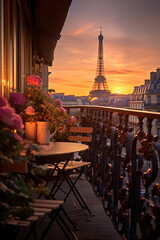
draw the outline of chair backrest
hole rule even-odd
[[[90,142],[92,141],[93,127],[70,127],[69,136],[69,141],[80,142]]]

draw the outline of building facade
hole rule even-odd
[[[40,69],[41,65],[44,65],[41,76],[46,86],[48,83],[48,66],[52,66],[53,57],[53,53],[58,40],[71,3],[71,0],[22,0],[0,0],[0,95],[8,97],[10,91],[16,91],[23,92],[25,88],[28,75],[37,73]],[[41,62],[32,61],[40,59]]]
[[[157,68],[155,72],[151,72],[150,75],[150,85],[147,92],[146,92],[144,104],[144,110],[149,111],[156,112],[160,112],[160,68]],[[152,134],[154,135],[158,135],[158,136],[160,140],[160,122],[159,120],[155,120],[151,123],[153,124]]]
[[[51,98],[56,99],[60,99],[62,102],[63,106],[76,105],[82,105],[82,103],[78,101],[79,100],[75,97],[77,96],[71,95],[66,95],[63,93],[54,93],[50,95],[53,97]]]
[[[134,87],[134,90],[131,96],[130,103],[129,102],[130,109],[141,110],[145,111],[160,112],[160,68],[157,68],[156,72],[151,72],[150,75],[150,79],[145,80],[145,81],[144,85]],[[152,135],[158,135],[159,139],[160,137],[160,121],[156,120],[155,119],[152,123],[153,126],[152,131]],[[133,127],[135,132],[137,131],[136,125],[137,126],[139,121],[137,117],[131,116],[129,118],[130,122]],[[145,118],[144,120],[144,131],[148,130],[147,129],[147,123]]]

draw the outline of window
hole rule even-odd
[[[26,83],[26,79],[29,74],[31,74],[32,68],[32,27],[30,22],[31,20],[26,17],[28,13],[27,7],[25,8],[22,7],[21,1],[17,0],[0,0],[0,95],[8,97],[10,90],[12,89],[23,92],[25,88]],[[29,4],[28,1],[26,1],[26,4]]]
[[[150,90],[151,88],[153,91],[154,87],[154,84],[151,84],[150,86]]]
[[[148,104],[151,104],[151,96],[148,96]]]
[[[160,84],[157,84],[157,89],[160,89]]]

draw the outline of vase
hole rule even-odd
[[[43,145],[43,144],[47,145],[50,144],[50,131],[49,126],[50,128],[50,122],[42,122],[38,121],[37,124],[37,141],[38,143]]]
[[[27,139],[31,140],[36,141],[36,137],[37,133],[36,135],[37,127],[36,122],[25,122],[25,134]]]

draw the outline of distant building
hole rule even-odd
[[[50,95],[55,99],[60,99],[62,102],[63,106],[68,105],[81,105],[83,104],[79,101],[78,100],[75,95],[66,95],[63,93],[54,93]]]
[[[79,96],[78,95],[77,100],[81,102],[82,105],[90,105],[90,101],[88,96]]]
[[[160,68],[157,68],[156,72],[151,72],[150,75],[150,84],[147,92],[146,92],[144,104],[144,110],[148,111],[159,112],[160,112]],[[160,122],[159,120],[155,120],[151,123],[153,124],[152,133],[154,135],[158,135],[159,139],[160,137]]]
[[[160,68],[157,68],[156,72],[151,72],[150,75],[150,79],[145,80],[145,81],[144,85],[139,86],[135,86],[134,89],[133,93],[132,93],[129,105],[130,105],[130,109],[142,110],[147,111],[160,112]],[[152,123],[153,127],[152,128],[152,135],[158,135],[159,139],[160,137],[160,121],[156,120],[155,119]],[[133,116],[130,116],[129,119],[130,122],[136,131],[137,131],[136,126],[136,124],[137,126],[139,121],[137,117]],[[147,132],[147,123],[145,118],[144,127],[144,131]]]
[[[129,105],[130,109],[141,110],[143,111],[144,109],[144,101],[145,95],[148,89],[150,84],[150,80],[146,79],[144,85],[139,86],[135,86],[132,94],[130,100]],[[138,125],[139,121],[137,117],[135,116],[129,116],[129,120],[131,124],[132,124],[135,129],[135,131],[137,131],[136,126]]]
[[[126,95],[122,94],[111,94],[109,98],[109,106],[124,108],[128,108],[129,106],[130,96],[131,96],[130,94]]]
[[[100,98],[96,98],[95,100],[91,101],[90,101],[88,96],[80,96],[70,95],[66,95],[63,93],[54,93],[50,95],[55,99],[59,99],[62,101],[62,105],[65,106],[72,105],[95,105],[102,106],[115,107],[128,108],[129,106],[130,96],[131,96],[130,94],[126,95],[116,94],[111,94],[109,97],[105,98],[104,97]]]
[[[99,98],[91,102],[92,105],[106,106],[110,107],[114,107],[127,108],[129,107],[130,95],[131,94],[126,95],[116,94],[111,94],[106,98]]]

